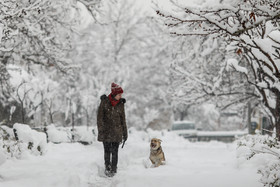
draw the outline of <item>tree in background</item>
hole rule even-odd
[[[107,1],[100,4],[94,4],[100,1],[78,1],[64,0],[57,3],[46,0],[40,1],[22,1],[19,7],[15,6],[16,1],[4,2],[6,7],[13,7],[9,10],[3,9],[5,15],[8,11],[19,13],[7,18],[8,20],[2,28],[4,34],[1,41],[1,54],[3,71],[1,75],[7,84],[2,84],[6,90],[5,94],[1,94],[2,102],[6,107],[5,119],[9,117],[11,107],[17,106],[12,117],[18,116],[18,109],[24,108],[23,112],[26,116],[20,120],[36,126],[52,123],[59,125],[94,125],[98,103],[102,94],[110,94],[110,82],[116,82],[124,88],[125,92],[124,96],[128,102],[127,106],[128,124],[139,129],[151,128],[158,129],[169,127],[172,115],[171,102],[168,95],[169,75],[168,67],[170,62],[169,52],[169,36],[164,34],[154,19],[135,6],[132,1]],[[86,27],[80,17],[83,13],[91,22],[91,26],[81,32],[78,27]],[[16,84],[11,84],[11,80],[14,78],[13,73],[18,77]],[[8,35],[8,29],[14,34]],[[17,90],[21,93],[17,96]],[[23,76],[22,72],[27,75]]]
[[[91,115],[92,123],[95,124],[95,119],[97,107],[100,101],[99,97],[103,94],[110,94],[110,82],[115,82],[121,85],[124,90],[124,97],[128,100],[126,105],[128,125],[136,127],[140,129],[153,128],[163,128],[170,124],[171,113],[170,102],[167,98],[169,80],[168,73],[168,67],[170,60],[168,53],[168,36],[164,34],[158,26],[156,22],[130,1],[112,1],[102,3],[103,7],[99,11],[101,16],[98,17],[97,22],[93,24],[86,30],[84,35],[77,37],[77,50],[73,59],[82,65],[77,85],[82,94],[86,104],[82,108],[88,108]],[[150,115],[151,111],[154,114],[162,114],[160,115]]]
[[[277,137],[280,141],[280,114],[279,63],[279,51],[280,47],[279,34],[280,5],[278,1],[267,0],[247,1],[242,1],[237,0],[233,1],[223,1],[220,3],[208,5],[204,7],[188,7],[177,4],[177,8],[181,10],[177,13],[169,13],[162,11],[158,11],[158,14],[165,18],[166,24],[171,30],[171,33],[178,36],[194,35],[199,36],[210,36],[220,38],[224,41],[227,47],[227,65],[232,67],[246,78],[246,82],[254,87],[263,104],[273,117],[273,123],[276,128]]]
[[[20,102],[29,118],[35,113],[41,111],[41,115],[50,115],[51,120],[54,112],[64,106],[58,102],[62,100],[57,98],[60,94],[65,95],[65,89],[63,94],[50,83],[55,82],[60,85],[66,77],[72,74],[78,68],[69,57],[68,54],[72,48],[72,38],[73,32],[77,32],[78,19],[77,12],[78,10],[76,1],[66,0],[55,2],[47,0],[39,0],[19,1],[13,0],[0,2],[0,37],[1,81],[1,107],[11,107],[13,101]],[[20,88],[11,82],[11,79],[16,78],[11,76],[10,64],[14,64],[13,73],[16,69],[19,73],[18,80],[21,80],[22,71],[26,71],[34,79],[20,83]],[[13,96],[25,87],[26,84],[32,87],[30,92],[35,97],[29,97],[27,91],[25,95],[24,103],[22,101],[22,95],[18,94],[18,98]],[[1,120],[8,117],[2,113]],[[39,100],[39,105],[36,104]],[[25,103],[29,103],[27,106]]]
[[[181,120],[188,116],[188,118],[196,118],[198,124],[202,123],[201,117],[196,117],[197,115],[194,111],[207,109],[202,105],[210,106],[210,102],[215,105],[214,109],[219,111],[220,114],[231,111],[242,111],[247,102],[256,102],[258,96],[246,81],[244,81],[244,77],[238,73],[232,71],[232,67],[226,64],[226,48],[220,39],[214,39],[210,37],[199,38],[193,36],[179,37],[175,37],[174,47],[172,51],[173,57],[173,61],[171,68],[172,85],[171,86],[173,95],[172,95],[175,111],[179,111],[182,115],[184,111],[186,116],[181,116]],[[203,125],[199,128],[210,130],[208,129],[218,130],[224,122],[217,119],[218,120],[212,120],[213,124],[203,122]],[[240,128],[240,124],[236,124],[235,128]],[[200,112],[200,114],[209,113],[206,111],[204,112]],[[205,119],[211,116],[203,116]],[[237,113],[240,117],[241,112]],[[232,125],[231,129],[234,129]]]
[[[49,67],[53,66],[64,72],[71,63],[70,59],[65,58],[67,53],[71,48],[70,40],[71,30],[71,26],[74,20],[71,14],[74,5],[68,0],[57,2],[52,2],[48,0],[42,0],[40,1],[4,1],[1,11],[5,14],[2,19],[4,23],[3,35],[1,45],[3,50],[1,50],[1,56],[6,57],[8,63],[19,64],[27,66],[26,69],[28,69],[30,65],[37,64]],[[28,70],[31,71],[32,67]]]

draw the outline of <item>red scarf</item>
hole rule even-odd
[[[118,104],[120,100],[117,100],[112,97],[112,95],[111,93],[108,97],[113,107],[117,105]]]

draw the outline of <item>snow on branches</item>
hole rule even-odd
[[[73,49],[73,34],[85,28],[89,23],[83,23],[84,19],[89,18],[88,13],[83,12],[81,3],[79,1],[65,0],[58,1],[44,0],[24,0],[20,1],[16,0],[5,0],[0,2],[0,91],[0,105],[9,108],[16,105],[16,113],[19,108],[16,104],[20,104],[24,114],[21,115],[24,120],[24,115],[28,115],[28,119],[33,118],[35,113],[41,112],[42,118],[46,116],[53,116],[53,114],[62,108],[63,97],[68,88],[63,87],[63,83],[66,77],[70,77],[78,68],[77,62],[73,61],[69,54]],[[18,80],[21,84],[13,84],[13,80]],[[2,115],[0,121],[7,117]],[[23,72],[29,75],[24,77]],[[89,4],[95,0],[90,0]],[[15,67],[11,69],[11,64]],[[53,102],[55,100],[62,102]]]
[[[228,0],[213,4],[204,3],[203,6],[197,7],[186,6],[173,3],[177,8],[176,12],[169,13],[159,10],[157,12],[163,19],[170,30],[170,33],[176,36],[190,36],[188,35],[210,36],[214,38],[220,38],[227,46],[227,53],[228,59],[234,58],[246,64],[242,67],[247,67],[249,75],[242,71],[245,76],[248,83],[254,87],[260,97],[262,102],[270,112],[274,119],[274,123],[276,127],[279,141],[280,139],[280,51],[280,43],[279,39],[280,31],[280,27],[279,23],[280,19],[280,2],[273,0],[258,0],[254,1],[244,0]]]
[[[166,12],[159,10],[158,9],[157,14],[165,18],[166,18],[165,24],[172,29],[171,33],[178,35],[208,35],[213,34],[222,35],[239,36],[244,33],[261,25],[269,21],[274,21],[280,18],[280,13],[279,2],[270,0],[244,1],[238,0],[233,1],[226,1],[222,4],[216,4],[212,5],[208,4],[201,8],[186,6],[177,4],[172,1],[178,8],[178,13],[173,12],[170,14]]]
[[[13,63],[37,64],[49,67],[55,67],[64,72],[72,62],[70,59],[66,58],[67,53],[71,49],[71,45],[70,41],[71,37],[71,27],[75,22],[74,10],[75,6],[71,1],[67,0],[56,2],[46,0],[34,1],[36,0],[22,1],[13,0],[9,1],[4,1],[0,3],[0,22],[2,25],[2,39],[0,45],[0,57],[9,57],[8,60]]]
[[[254,163],[259,163],[258,173],[262,175],[260,180],[265,187],[280,187],[280,165],[279,161],[280,157],[280,144],[275,137],[264,136],[260,135],[248,135],[243,137],[237,141],[238,146],[237,151],[237,156],[239,163],[244,163],[244,161],[250,162],[252,159]]]

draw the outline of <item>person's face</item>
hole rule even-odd
[[[122,96],[122,93],[118,94],[115,96],[116,101],[117,100],[120,100]]]

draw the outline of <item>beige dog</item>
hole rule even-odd
[[[165,158],[164,153],[161,146],[161,140],[156,138],[154,138],[151,140],[150,147],[150,157],[149,157],[152,163],[155,167],[159,167],[157,166],[164,164]]]

